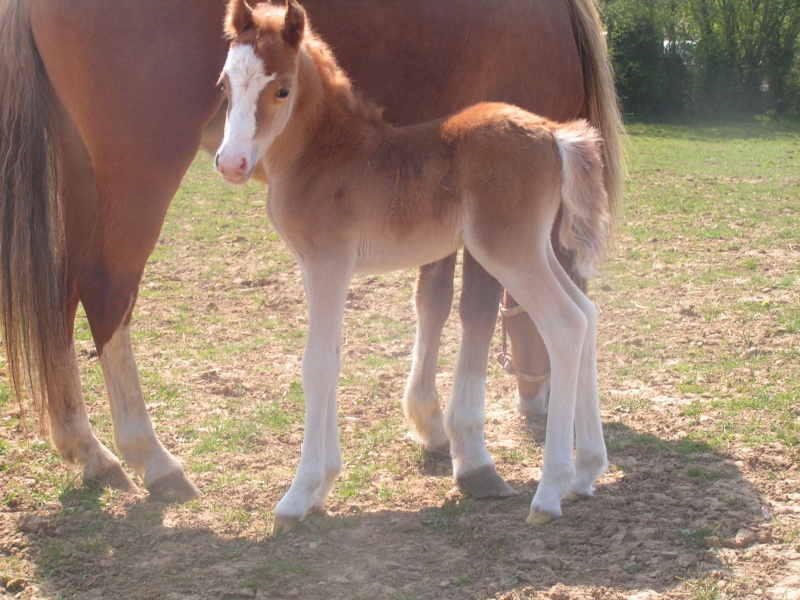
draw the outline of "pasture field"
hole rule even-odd
[[[800,124],[763,122],[734,125],[631,125],[628,142],[630,174],[626,205],[614,248],[589,292],[601,310],[598,357],[603,421],[611,464],[593,499],[564,506],[564,518],[538,529],[523,522],[541,470],[544,427],[515,414],[513,381],[492,359],[488,378],[486,438],[500,472],[521,494],[503,501],[477,501],[463,496],[454,485],[448,459],[424,454],[407,438],[400,405],[413,339],[413,271],[355,279],[345,320],[339,406],[344,468],[324,515],[311,516],[287,536],[271,537],[272,510],[290,482],[299,457],[303,408],[299,371],[307,318],[298,269],[265,218],[265,188],[255,183],[239,189],[221,183],[208,156],[199,155],[172,206],[158,246],[146,272],[134,321],[134,343],[150,412],[162,441],[183,463],[205,497],[181,506],[150,502],[143,496],[80,488],[80,477],[64,468],[48,444],[22,425],[19,407],[4,386],[0,392],[0,595],[28,598],[307,599],[443,599],[800,598]],[[77,344],[91,419],[101,440],[111,447],[111,425],[97,356],[84,319],[79,318]],[[460,332],[456,317],[445,329],[438,380],[441,397],[446,399]]]

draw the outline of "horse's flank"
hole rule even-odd
[[[299,56],[298,82],[299,92],[291,121],[266,152],[264,164],[273,186],[270,196],[291,199],[280,203],[270,202],[271,218],[300,259],[308,252],[299,240],[313,240],[314,247],[332,240],[357,246],[356,270],[374,272],[408,267],[446,257],[463,243],[464,218],[473,218],[480,223],[481,244],[519,244],[505,237],[514,220],[531,208],[518,205],[519,199],[535,197],[536,190],[549,188],[561,178],[560,160],[552,132],[557,129],[554,123],[507,104],[481,103],[449,117],[416,126],[395,127],[384,122],[374,104],[358,95],[323,41],[308,31]],[[469,203],[474,196],[495,198],[491,205]],[[552,223],[553,215],[531,215],[532,222]],[[265,7],[255,13],[265,20],[272,16]],[[522,173],[528,193],[518,188]],[[591,249],[599,255],[603,248]]]

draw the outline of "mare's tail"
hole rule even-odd
[[[574,253],[576,271],[583,279],[595,274],[595,264],[602,257],[608,240],[612,214],[609,198],[604,185],[602,154],[602,142],[598,132],[585,121],[579,120],[556,128],[553,133],[562,160],[562,217],[559,232],[559,240],[562,246]]]
[[[621,204],[625,172],[625,159],[623,149],[623,126],[611,68],[608,59],[608,53],[602,25],[596,7],[596,0],[568,0],[583,68],[583,76],[586,106],[583,116],[598,130],[602,138],[603,177],[613,226]]]
[[[64,285],[64,234],[58,194],[58,155],[56,118],[44,69],[31,32],[29,2],[22,0],[0,0],[0,321],[12,388],[21,402],[23,390],[28,389],[41,416],[45,415],[48,399],[57,388],[59,375],[54,358],[66,349],[67,339],[63,301]],[[55,418],[60,417],[60,407],[51,406],[49,412]]]

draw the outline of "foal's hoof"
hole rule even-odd
[[[276,516],[273,526],[273,536],[279,536],[290,532],[299,523],[301,519],[289,517],[280,518]]]
[[[475,470],[463,474],[459,474],[456,478],[458,486],[467,494],[473,497],[480,498],[501,498],[513,496],[519,494],[516,490],[507,484],[497,473],[493,466],[486,465]]]
[[[542,420],[546,419],[548,410],[548,402],[549,388],[530,398],[523,398],[517,393],[515,400],[515,405],[520,415],[526,418],[530,418],[538,420]]]
[[[554,515],[544,511],[537,509],[531,509],[527,518],[526,521],[529,525],[534,526],[540,526],[548,523],[559,517],[559,515]]]
[[[137,494],[141,491],[128,475],[119,463],[115,463],[108,468],[101,472],[93,475],[84,477],[84,483],[87,487],[94,488],[112,487],[128,493]]]
[[[426,454],[433,455],[439,457],[450,457],[450,444],[449,439],[443,443],[435,445],[431,444],[421,443],[422,448]]]
[[[201,497],[202,495],[198,488],[190,481],[183,471],[174,471],[145,486],[149,493],[152,500],[173,503],[184,503]]]
[[[591,494],[586,494],[575,491],[570,491],[564,498],[565,501],[574,502],[590,499]]]
[[[446,456],[450,457],[450,442],[445,433],[442,425],[437,428],[433,428],[434,432],[424,436],[412,427],[408,433],[408,437],[418,444],[421,449],[426,453]]]

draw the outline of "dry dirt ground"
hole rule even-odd
[[[223,224],[213,236],[198,233],[199,217],[174,213],[145,279],[136,317],[136,350],[151,413],[163,442],[183,463],[205,496],[184,506],[167,505],[112,491],[87,491],[32,432],[23,432],[15,402],[6,398],[0,418],[3,468],[0,472],[0,596],[27,598],[310,599],[645,598],[800,598],[800,478],[797,447],[776,441],[715,443],[713,395],[681,386],[669,366],[686,360],[687,349],[747,334],[750,346],[765,354],[793,342],[779,335],[768,313],[753,316],[747,323],[702,319],[696,310],[714,294],[726,295],[725,285],[660,290],[620,288],[613,273],[593,283],[592,295],[602,310],[599,361],[603,420],[612,468],[601,478],[594,498],[564,506],[564,518],[543,527],[529,528],[524,520],[541,471],[544,426],[518,416],[513,405],[514,381],[492,362],[488,379],[486,439],[501,474],[521,493],[503,501],[472,501],[455,488],[448,459],[423,454],[405,434],[400,405],[413,337],[412,272],[357,279],[347,309],[339,412],[345,468],[324,514],[311,517],[286,536],[271,537],[272,510],[291,480],[302,438],[299,364],[306,313],[297,271],[272,234],[258,239]],[[78,345],[90,413],[102,439],[110,445],[110,428],[95,351],[84,330]],[[458,319],[452,318],[444,334],[438,382],[442,399],[447,397],[459,335]],[[236,218],[268,233],[262,204],[239,207]],[[730,375],[730,386],[768,376],[772,365],[762,363]],[[792,274],[800,259],[800,246],[791,246],[773,260],[772,267]],[[642,376],[636,362],[649,347],[657,365]],[[776,303],[794,289],[759,291]],[[651,336],[669,336],[653,349]],[[621,234],[619,247],[637,243]]]

